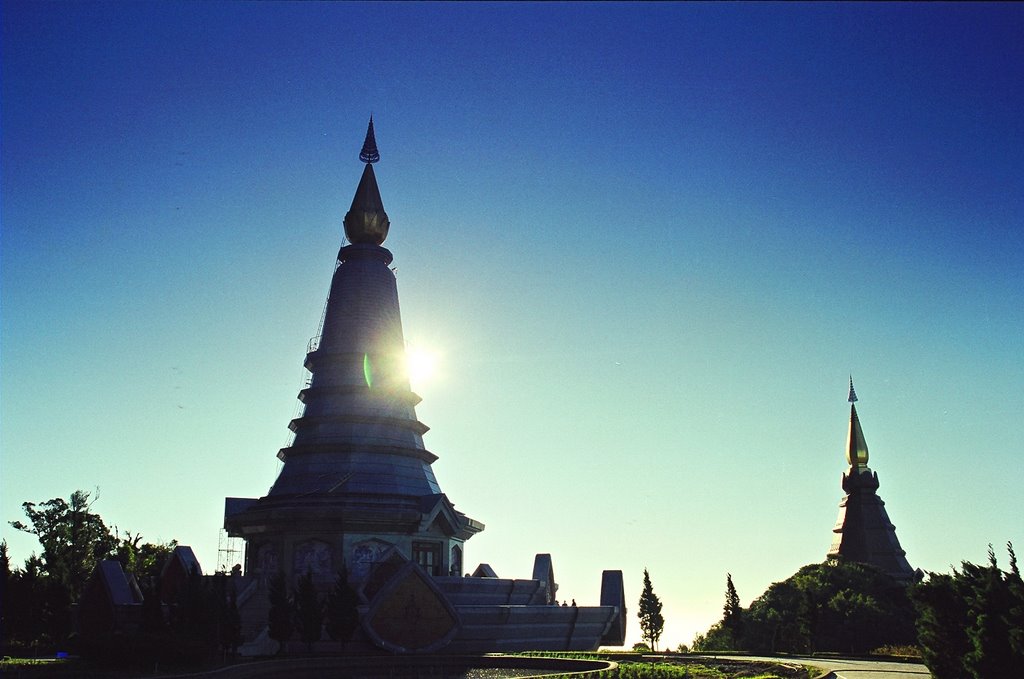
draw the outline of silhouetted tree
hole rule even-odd
[[[1015,656],[1010,644],[1010,613],[1013,603],[1008,580],[998,566],[993,549],[989,544],[988,553],[988,566],[976,566],[972,564],[963,563],[964,575],[972,581],[973,598],[972,606],[977,613],[974,624],[968,628],[968,635],[974,647],[965,659],[965,666],[977,677],[1006,676],[1024,663],[1024,656]]]
[[[994,553],[990,547],[986,567],[963,561],[960,572],[954,569],[952,575],[930,574],[927,580],[915,587],[912,594],[919,611],[918,628],[923,660],[936,679],[951,679],[955,677],[973,677],[977,679],[1010,676],[1024,664],[1024,631],[1024,588],[1012,549],[1012,545],[1008,545],[1011,556],[1011,570],[1007,573],[999,570]]]
[[[1010,559],[1010,572],[1005,574],[1011,602],[1008,614],[1009,642],[1011,650],[1017,658],[1024,656],[1024,585],[1013,548],[1012,543],[1007,542],[1007,548]]]
[[[968,602],[963,589],[964,583],[958,581],[958,573],[954,575],[942,574],[930,574],[928,578],[913,589],[911,594],[919,613],[916,624],[923,661],[935,679],[959,679],[966,675],[963,666],[963,660],[971,649],[971,643],[966,632],[970,623]]]
[[[57,498],[41,503],[23,502],[27,522],[12,521],[10,526],[36,536],[42,547],[42,556],[31,555],[22,568],[10,569],[0,606],[3,611],[3,645],[22,653],[36,653],[70,649],[104,664],[125,666],[166,657],[185,662],[202,660],[211,644],[207,624],[210,619],[209,589],[198,572],[191,578],[186,598],[172,602],[174,630],[167,629],[163,606],[155,582],[167,557],[176,543],[162,544],[144,543],[140,535],[125,531],[122,540],[91,509],[95,500],[88,492],[74,491],[68,500]],[[113,633],[89,622],[89,615],[80,610],[81,634],[71,638],[71,605],[80,598],[99,561],[108,558],[118,558],[127,575],[134,576],[144,594],[140,630],[120,629]]]
[[[8,546],[5,538],[3,541],[0,541],[0,587],[4,586],[10,576],[10,564]]]
[[[148,633],[156,634],[164,633],[167,628],[164,612],[163,603],[160,598],[159,587],[155,577],[147,577],[139,581],[140,590],[143,596],[141,630]]]
[[[358,596],[348,582],[347,566],[343,563],[334,586],[328,594],[326,616],[326,629],[330,638],[335,641],[346,642],[351,639],[359,623],[359,615],[358,608],[359,600]]]
[[[0,542],[0,640],[4,640],[8,638],[9,633],[8,624],[8,618],[5,605],[8,601],[8,583],[11,578],[11,573],[7,542],[4,540]]]
[[[323,607],[314,585],[311,571],[307,570],[306,574],[300,577],[294,596],[295,610],[295,619],[300,639],[307,645],[307,652],[312,651],[312,644],[321,639],[324,614]]]
[[[270,606],[268,613],[268,636],[279,642],[278,655],[284,651],[286,642],[290,639],[294,631],[293,620],[293,605],[288,593],[285,577],[282,572],[278,572],[268,581],[268,597]]]
[[[70,607],[72,603],[64,586],[46,572],[42,560],[33,554],[26,560],[23,568],[15,568],[10,571],[3,600],[0,604],[4,612],[4,635],[2,641],[5,648],[20,647],[19,653],[27,652],[34,655],[43,650],[52,650],[53,646],[65,640],[71,631]]]
[[[220,601],[222,607],[220,631],[220,647],[230,657],[234,657],[242,641],[241,620],[237,604],[237,581],[233,575],[230,579],[226,579],[227,596]]]
[[[148,577],[159,577],[166,562],[177,544],[175,540],[162,544],[143,542],[140,534],[133,535],[127,530],[123,532],[123,537],[118,540],[111,556],[119,561],[126,575],[134,575],[139,582]]]
[[[722,625],[731,636],[732,648],[737,649],[742,647],[743,625],[743,610],[730,573],[727,573],[727,578],[725,599],[725,603],[723,609],[723,616]]]
[[[171,607],[171,628],[183,653],[191,660],[199,660],[213,656],[219,644],[218,630],[220,607],[218,603],[218,585],[217,581],[204,578],[197,567],[193,567],[187,578],[177,592],[176,600]]]
[[[86,582],[98,561],[110,555],[116,546],[116,540],[99,515],[91,513],[90,493],[79,490],[72,493],[68,502],[61,498],[55,498],[39,504],[28,502],[21,504],[30,524],[19,521],[9,522],[13,528],[35,535],[44,549],[41,556],[44,573],[65,589],[69,600],[77,601]]]
[[[742,649],[742,632],[744,612],[730,574],[727,574],[725,597],[722,620],[714,624],[703,634],[698,634],[692,642],[693,650],[701,652],[712,652]]]
[[[664,619],[661,612],[662,604],[653,589],[647,568],[644,572],[644,586],[640,597],[638,614],[643,639],[650,642],[651,649],[657,651],[657,643],[662,633],[664,625]]]

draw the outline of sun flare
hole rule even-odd
[[[411,386],[420,387],[430,382],[436,374],[439,358],[437,353],[422,346],[408,345],[406,349],[406,367]]]

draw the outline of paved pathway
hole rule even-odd
[[[851,660],[839,659],[823,661],[819,659],[799,659],[802,663],[811,664],[824,670],[829,670],[839,679],[927,679],[931,677],[930,672],[923,664],[866,660]]]
[[[923,664],[867,660],[814,658],[789,656],[781,657],[729,656],[733,659],[742,659],[767,662],[793,662],[817,668],[825,672],[830,671],[839,679],[928,679],[932,676]]]

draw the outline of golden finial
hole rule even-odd
[[[846,450],[846,459],[851,468],[860,471],[866,470],[869,456],[867,445],[854,403],[858,400],[853,385],[851,375],[850,382],[850,387],[848,400],[851,404],[851,411]]]
[[[360,160],[366,163],[376,163],[381,159],[376,144],[374,130],[373,119],[371,114],[366,135],[362,149],[359,156]]]

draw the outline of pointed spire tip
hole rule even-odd
[[[362,149],[360,153],[359,157],[362,162],[370,164],[378,162],[380,158],[375,139],[373,120],[372,114],[371,114],[366,135]]]
[[[855,403],[858,399],[854,387],[852,378],[851,374],[849,382],[849,389],[848,402]]]

